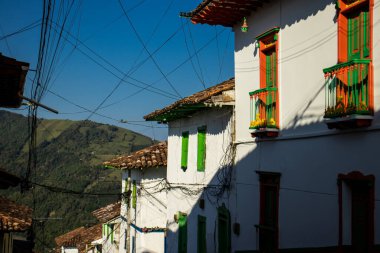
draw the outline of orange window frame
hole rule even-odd
[[[275,124],[279,127],[280,118],[279,111],[280,106],[278,92],[279,84],[278,80],[279,74],[278,66],[279,66],[278,62],[279,42],[279,35],[280,27],[275,27],[263,33],[256,37],[259,49],[259,56],[260,78],[260,89],[268,88],[270,87],[277,88],[276,95],[276,102],[275,117],[277,123]],[[268,74],[267,70],[268,64],[268,54],[275,52],[275,62],[272,66],[272,70],[274,67],[274,72],[270,73],[272,75],[272,79],[273,83],[271,85],[269,80],[267,80]]]
[[[343,63],[349,61],[348,48],[349,43],[348,42],[348,17],[354,13],[362,10],[368,6],[369,24],[369,57],[365,57],[368,59],[373,59],[373,14],[374,0],[358,0],[354,1],[346,0],[338,0],[337,4],[338,8],[338,18],[337,22],[338,28],[338,63]],[[373,110],[374,99],[373,90],[373,66],[372,61],[369,65],[368,84],[369,82],[369,109]]]

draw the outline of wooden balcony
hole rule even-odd
[[[249,93],[250,97],[250,129],[252,129],[251,133],[252,137],[274,137],[278,136],[279,127],[278,126],[278,112],[277,103],[278,99],[277,88],[273,87],[256,90]]]
[[[347,62],[338,64],[323,70],[325,74],[325,111],[324,115],[325,121],[329,129],[345,129],[361,127],[366,127],[370,125],[373,119],[372,98],[373,88],[371,78],[371,61],[368,59],[357,59]]]

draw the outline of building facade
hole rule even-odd
[[[202,2],[193,12],[181,14],[190,18],[193,22],[232,27],[235,35],[236,129],[236,156],[234,170],[234,191],[230,200],[230,217],[239,224],[240,234],[232,233],[231,252],[378,252],[380,243],[380,223],[377,197],[380,193],[378,183],[380,162],[377,158],[376,144],[380,141],[380,118],[379,45],[380,35],[377,31],[380,18],[379,2],[374,0],[268,1],[231,1],[227,2],[210,0]]]
[[[228,230],[230,222],[227,193],[231,184],[222,180],[231,178],[231,166],[233,158],[233,150],[232,145],[233,131],[234,78],[224,82],[180,100],[160,110],[154,112],[144,117],[147,120],[152,120],[167,123],[169,128],[168,137],[168,157],[166,190],[167,194],[166,233],[166,252],[214,252],[218,238],[228,246],[230,239]],[[218,227],[220,232],[215,233]]]
[[[119,252],[153,252],[165,252],[165,244],[167,197],[165,188],[166,182],[167,146],[167,142],[162,142],[127,155],[118,157],[103,164],[106,166],[122,170],[122,187],[123,199],[120,214],[120,222]]]

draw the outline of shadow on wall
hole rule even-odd
[[[338,245],[338,228],[339,211],[337,178],[340,173],[345,174],[355,171],[360,171],[366,175],[372,174],[379,179],[377,146],[380,139],[380,128],[376,129],[375,125],[370,128],[361,128],[354,130],[328,130],[324,123],[320,121],[299,126],[295,124],[286,129],[280,129],[281,132],[305,133],[305,129],[312,129],[316,125],[324,125],[325,135],[316,136],[305,138],[296,138],[284,140],[266,139],[260,142],[235,146],[232,154],[238,149],[246,149],[245,155],[233,166],[226,164],[222,165],[210,182],[199,195],[187,196],[195,187],[187,186],[189,191],[170,189],[168,191],[178,191],[182,198],[195,198],[193,207],[186,213],[187,227],[185,236],[178,230],[167,230],[167,252],[178,252],[178,238],[186,239],[187,252],[196,252],[198,236],[203,236],[208,252],[229,252],[230,250],[223,251],[218,245],[223,242],[223,238],[219,238],[220,228],[222,219],[218,216],[218,210],[224,205],[230,214],[228,221],[226,236],[230,236],[233,247],[231,252],[256,252],[259,244],[259,233],[257,227],[260,223],[260,184],[258,171],[262,171],[280,173],[279,202],[279,242],[280,248],[305,248],[322,247],[336,249]],[[202,234],[200,228],[199,215],[206,217],[207,221],[206,231]],[[379,112],[375,112],[374,119],[379,118]],[[176,223],[172,217],[169,223]],[[232,245],[226,242],[225,247]],[[176,210],[182,212],[186,210]]]
[[[320,11],[322,11],[326,9],[328,5],[335,4],[336,0],[328,0],[308,1],[296,0],[286,1],[286,6],[281,5],[284,0],[279,1],[270,1],[264,4],[264,6],[253,12],[249,18],[253,18],[255,26],[270,26],[262,30],[264,32],[268,30],[276,26],[277,26],[283,29],[288,26],[289,27],[303,20],[307,20],[309,17],[314,16]],[[236,43],[235,50],[239,51],[245,47],[249,46],[259,34],[253,34],[252,30],[248,30],[247,37],[245,34],[246,39],[239,39],[240,43]],[[268,17],[260,16],[260,9],[268,9],[273,10],[274,17],[273,20],[268,20]],[[284,13],[292,13],[292,15],[284,15]],[[333,19],[334,22],[336,22],[336,15]],[[302,4],[302,8],[299,7],[300,3]],[[265,25],[260,23],[265,22]],[[286,10],[282,9],[286,7]],[[256,33],[258,31],[255,29]]]

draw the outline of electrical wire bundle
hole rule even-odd
[[[72,27],[74,23],[75,17],[80,8],[82,1],[79,1],[76,5],[74,0],[57,1],[53,0],[43,0],[43,6],[41,23],[39,49],[37,63],[35,74],[31,86],[30,97],[39,103],[48,89],[58,62],[65,47],[65,42],[62,38],[63,29],[67,26]],[[23,192],[31,187],[30,182],[31,172],[36,173],[37,160],[36,147],[38,121],[37,117],[38,111],[38,106],[35,104],[29,107],[28,116],[29,148],[27,169],[23,180],[21,186]],[[60,33],[53,33],[51,27],[52,22],[60,23],[61,29]],[[74,8],[76,8],[75,12],[73,13]]]

